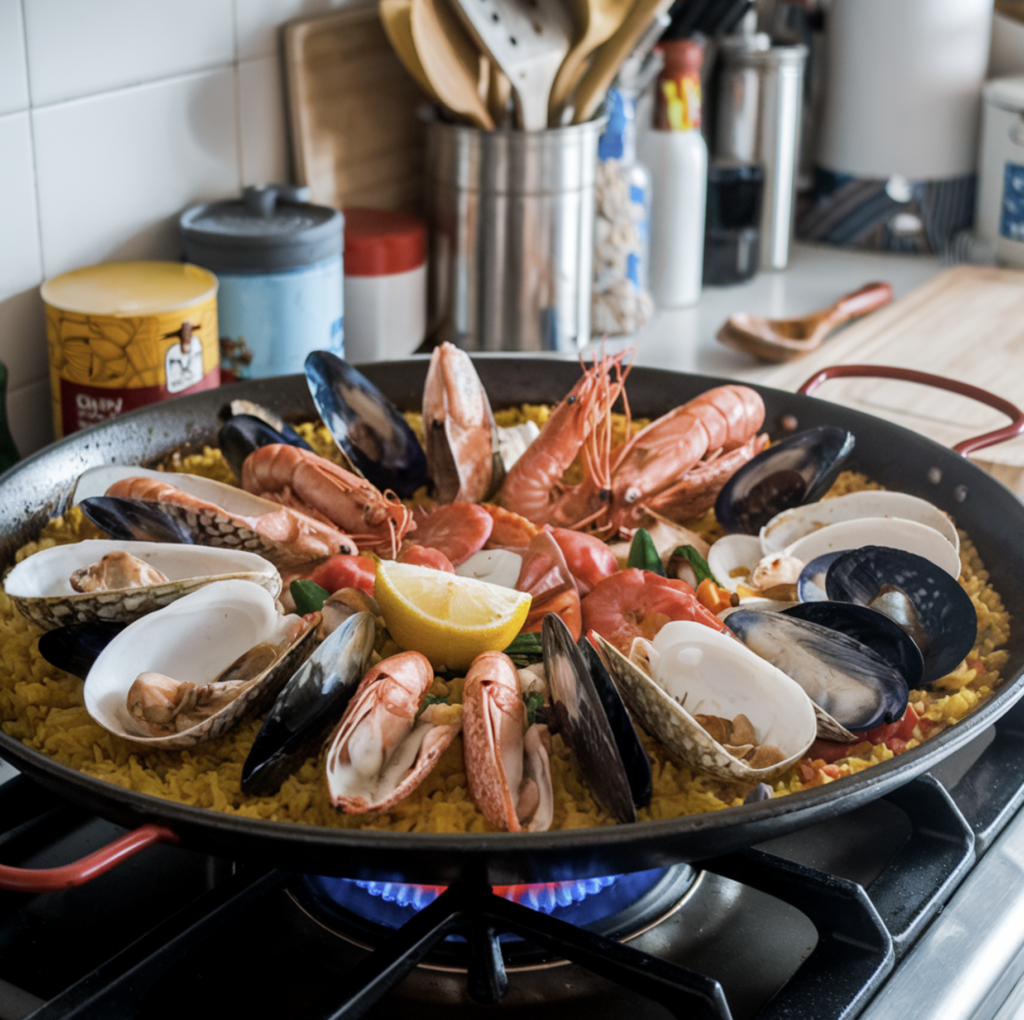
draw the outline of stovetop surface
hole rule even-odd
[[[952,998],[944,989],[971,981],[969,954],[924,959],[930,943],[972,923],[976,940],[985,938],[985,922],[956,921],[972,903],[972,884],[1000,891],[987,910],[1002,963],[963,1003],[957,1017],[993,1017],[1024,967],[1024,920],[1015,906],[1024,896],[1024,818],[1013,818],[1024,794],[1024,711],[1017,709],[925,778],[916,780],[893,796],[737,855],[710,861],[673,915],[628,944],[720,982],[734,1020],[772,1020],[783,1017],[886,1017],[879,1003],[906,1001],[899,1016],[937,1016],[936,1003]],[[47,895],[0,893],[0,1020],[125,1016],[142,1020],[221,1017],[226,1000],[235,1012],[303,1019],[338,1015],[342,990],[371,967],[370,955],[309,916],[288,889],[295,876],[259,870],[178,848],[154,847],[81,888]],[[524,1017],[649,1018],[690,1014],[686,1000],[670,1010],[574,963],[510,971],[508,993],[498,1006],[479,1006],[466,997],[466,973],[417,968],[365,1014],[371,1017],[393,1017],[397,1008],[414,1009],[418,1018]],[[0,836],[0,861],[27,867],[54,867],[99,848],[124,831],[39,792],[41,814]]]

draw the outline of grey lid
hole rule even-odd
[[[241,199],[216,202],[188,208],[179,219],[185,259],[216,271],[259,271],[291,269],[313,264],[343,254],[343,216],[338,209],[309,203],[310,189],[282,186],[246,187]]]

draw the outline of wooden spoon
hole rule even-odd
[[[411,14],[412,0],[380,0],[379,12],[385,32],[399,59],[424,93],[435,102],[441,102],[428,79],[414,44],[411,23]]]
[[[570,0],[570,6],[575,24],[579,33],[558,70],[549,98],[549,123],[553,126],[559,126],[563,105],[579,78],[585,62],[597,47],[604,43],[620,28],[632,5],[632,0]]]
[[[752,354],[764,360],[779,362],[799,358],[815,350],[830,333],[843,323],[879,308],[892,300],[893,294],[891,286],[883,282],[875,282],[841,298],[832,306],[799,318],[775,320],[741,313],[730,317],[717,334],[718,341],[726,345]]]
[[[577,124],[591,120],[622,64],[630,55],[653,20],[671,6],[673,0],[634,0],[632,7],[615,33],[595,51],[590,65],[580,80],[574,96],[575,110],[572,123]]]
[[[411,27],[413,42],[427,78],[441,103],[479,128],[494,130],[494,122],[480,94],[481,54],[455,14],[444,0],[411,0]]]

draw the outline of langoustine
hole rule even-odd
[[[450,706],[434,704],[418,714],[421,703],[434,680],[434,671],[424,654],[409,650],[383,660],[366,673],[338,725],[328,740],[324,777],[332,804],[348,813],[385,811],[409,795],[431,770],[461,728],[461,715]]]
[[[489,652],[478,656],[470,667],[463,689],[463,717],[466,772],[471,797],[490,824],[508,831],[547,831],[552,823],[554,807],[549,758],[550,739],[546,725],[537,722],[527,727],[527,711],[522,697],[519,676],[513,663],[502,652]]]

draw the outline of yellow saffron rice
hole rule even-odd
[[[246,797],[240,790],[241,769],[264,717],[250,717],[222,738],[182,751],[146,751],[105,731],[89,717],[83,705],[81,681],[49,665],[37,652],[40,629],[20,616],[7,595],[0,590],[0,652],[4,666],[0,678],[0,724],[8,735],[62,764],[122,787],[188,804],[247,817],[321,826],[427,832],[481,832],[490,828],[469,798],[460,735],[449,747],[434,770],[413,794],[385,814],[344,815],[329,804],[316,758],[312,757],[271,797]],[[978,642],[963,664],[927,692],[911,691],[910,704],[931,729],[927,734],[919,727],[908,747],[960,720],[990,697],[1000,682],[1010,619],[971,542],[961,533],[962,580],[978,615]],[[679,762],[641,731],[653,770],[653,798],[639,814],[641,821],[672,818],[739,805],[750,788],[710,778]],[[571,754],[555,734],[552,761],[555,800],[554,829],[571,829],[615,824],[592,797]],[[854,748],[860,752],[823,770],[823,761],[790,770],[774,784],[776,796],[830,782],[893,756],[884,745]],[[18,560],[48,546],[102,536],[76,509],[49,523],[38,540],[19,550]],[[232,482],[232,474],[217,449],[169,459],[167,466]],[[530,418],[543,425],[549,408],[527,407],[498,414],[503,426]],[[333,457],[333,444],[322,425],[300,427],[319,453]],[[828,495],[875,487],[865,478],[846,471]],[[722,534],[712,514],[687,524],[711,541]],[[434,691],[456,705],[461,699],[461,678],[447,684],[436,680]]]

